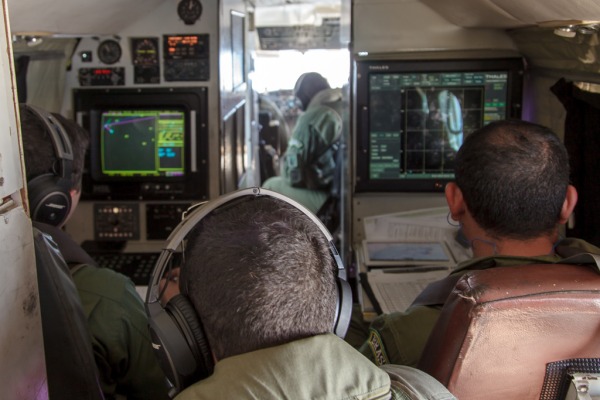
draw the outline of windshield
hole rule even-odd
[[[253,88],[260,93],[282,90],[292,90],[299,76],[306,72],[318,72],[327,79],[331,87],[336,87],[340,88],[347,83],[349,78],[350,62],[349,51],[345,49],[325,50],[320,49],[302,52],[294,50],[285,50],[274,52],[256,52],[254,63],[255,70],[252,74]]]

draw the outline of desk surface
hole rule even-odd
[[[359,275],[359,301],[362,306],[364,319],[370,320],[379,312],[403,311],[428,283],[443,278],[459,263],[472,257],[472,252],[457,241],[458,226],[451,225],[447,220],[448,210],[445,206],[441,208],[427,209],[400,213],[371,216],[363,220],[366,239],[361,243],[354,243],[354,249]],[[383,263],[370,260],[365,251],[368,242],[390,242],[405,243],[418,242],[443,243],[450,256],[447,261],[425,261],[417,262],[410,260]],[[375,299],[373,302],[369,295]],[[367,283],[369,287],[365,290]]]

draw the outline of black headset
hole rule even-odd
[[[257,197],[262,196],[274,197],[291,205],[300,210],[318,226],[329,242],[331,253],[337,269],[338,299],[333,331],[340,337],[344,338],[350,322],[352,307],[352,295],[350,286],[346,279],[346,271],[340,256],[333,243],[331,234],[318,218],[300,204],[278,193],[260,188],[248,188],[226,194],[200,206],[194,210],[176,227],[167,240],[167,246],[161,253],[154,268],[146,297],[146,309],[149,319],[149,326],[152,344],[161,366],[173,387],[171,392],[172,396],[193,383],[208,376],[212,373],[214,365],[211,351],[202,328],[202,324],[190,301],[184,294],[176,295],[164,307],[160,301],[161,294],[160,281],[170,265],[171,258],[191,230],[205,217],[218,208],[247,196]]]
[[[42,121],[51,139],[57,162],[52,172],[40,175],[30,180],[27,185],[29,203],[32,220],[59,227],[66,219],[71,209],[71,199],[70,190],[72,186],[71,176],[72,172],[73,154],[70,140],[62,124],[50,113],[40,108],[30,105],[24,105],[28,109]]]

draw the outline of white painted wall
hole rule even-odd
[[[48,398],[39,301],[35,264],[31,222],[22,204],[22,200],[25,196],[23,167],[21,155],[20,129],[18,129],[16,110],[16,88],[12,68],[12,54],[10,29],[4,24],[8,19],[7,0],[2,0],[3,17],[0,21],[0,169],[0,261],[0,330],[0,386],[2,390],[1,399],[44,399]]]

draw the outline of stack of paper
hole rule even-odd
[[[387,313],[405,310],[429,283],[446,277],[457,264],[472,257],[472,252],[457,241],[458,226],[451,225],[446,207],[374,216],[364,218],[365,239],[362,244],[355,244],[357,258],[360,266],[360,283],[367,296],[362,298],[363,310]]]

